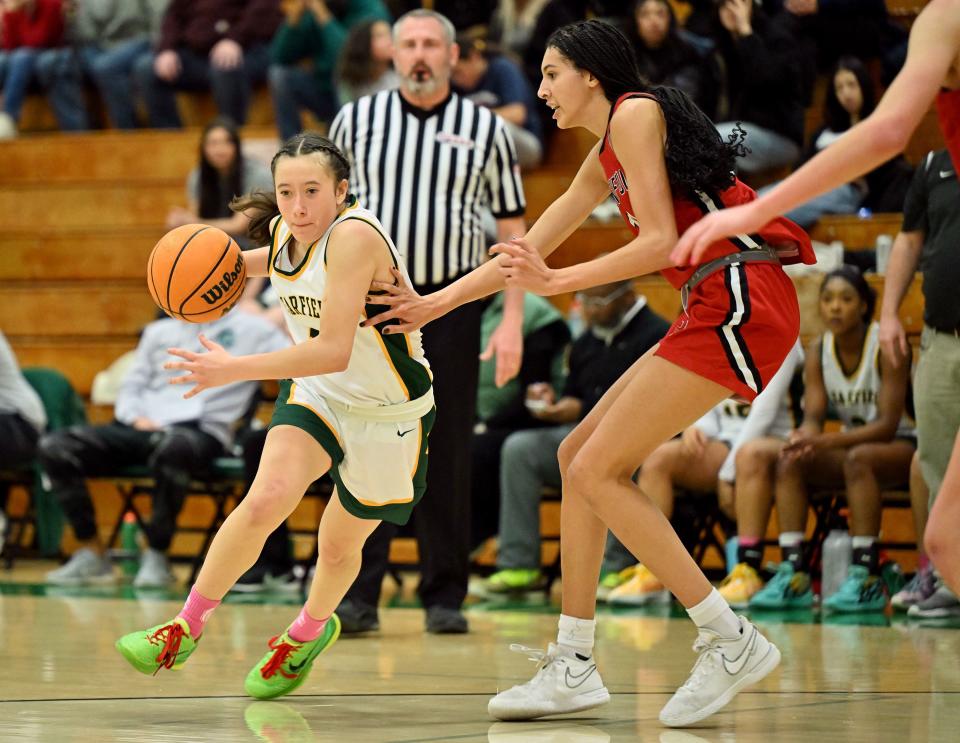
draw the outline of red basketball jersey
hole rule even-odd
[[[942,90],[938,95],[936,101],[940,127],[942,132],[955,169],[960,173],[960,89],[955,90]]]
[[[816,260],[809,238],[804,230],[787,218],[779,217],[766,224],[758,233],[738,235],[718,241],[710,246],[703,259],[705,263],[728,254],[762,247],[767,245],[775,249],[783,264],[802,262],[813,265]],[[673,206],[678,236],[682,235],[691,225],[709,212],[750,202],[756,198],[756,193],[735,177],[733,185],[718,194],[698,192],[695,199],[674,194]],[[599,153],[599,158],[608,181],[609,187],[624,220],[635,234],[639,233],[641,225],[633,212],[629,190],[624,171],[610,142],[610,126],[609,121]],[[662,269],[661,274],[676,288],[680,288],[698,266]],[[626,93],[617,100],[611,110],[610,120],[621,103],[628,98],[643,97],[656,100],[655,96],[645,93]]]

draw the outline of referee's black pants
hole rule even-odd
[[[471,479],[470,474],[472,433],[475,417],[479,370],[481,303],[472,301],[423,327],[424,349],[432,371],[437,415],[429,440],[427,491],[412,514],[417,537],[421,572],[418,594],[423,605],[459,609],[466,595],[469,572]],[[390,542],[397,531],[397,526],[384,522],[369,537],[363,549],[361,571],[344,599],[363,607],[376,607],[387,568]]]

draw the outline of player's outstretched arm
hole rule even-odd
[[[170,349],[170,353],[182,360],[168,362],[165,367],[186,372],[170,381],[175,384],[195,384],[184,396],[191,397],[205,389],[239,381],[294,378],[332,373],[345,370],[350,360],[358,319],[362,317],[365,297],[376,271],[377,256],[383,254],[384,246],[382,238],[371,226],[358,220],[348,220],[335,228],[328,244],[326,256],[327,283],[319,312],[318,334],[309,340],[277,351],[243,356],[231,356],[221,346],[201,337],[208,353],[198,354],[182,349]]]
[[[257,248],[243,251],[243,256],[247,271],[247,276],[254,278],[268,276],[268,267],[269,247],[265,247]]]
[[[960,0],[932,0],[917,18],[911,30],[907,61],[872,114],[768,193],[749,204],[713,213],[698,221],[685,232],[670,257],[676,265],[693,265],[699,263],[704,253],[711,244],[724,237],[757,231],[774,218],[822,193],[854,180],[902,151],[945,80],[960,51]]]

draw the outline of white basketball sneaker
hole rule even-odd
[[[737,693],[747,686],[759,682],[774,670],[780,662],[780,653],[776,646],[766,639],[750,621],[740,616],[742,635],[735,639],[723,639],[710,630],[701,629],[693,649],[700,654],[686,683],[674,694],[661,711],[659,718],[664,725],[678,727],[691,725],[713,714],[730,702]]]
[[[488,703],[488,712],[492,718],[506,721],[527,720],[551,715],[578,712],[596,707],[608,702],[610,698],[609,692],[604,686],[593,658],[584,660],[561,651],[557,645],[551,643],[546,652],[515,644],[510,646],[511,651],[527,653],[530,659],[541,663],[532,680],[499,693]]]

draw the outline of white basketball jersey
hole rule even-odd
[[[716,407],[718,418],[719,431],[717,437],[729,446],[737,439],[743,428],[751,408],[751,404],[744,401],[737,401],[732,398],[727,398]]]
[[[421,397],[431,389],[429,365],[423,351],[420,332],[382,335],[380,326],[360,327],[360,322],[382,310],[374,304],[368,304],[358,319],[349,365],[345,371],[296,379],[297,383],[318,396],[350,406],[371,408],[399,404]],[[406,269],[393,242],[373,213],[358,206],[355,199],[349,197],[348,203],[319,240],[308,247],[301,261],[293,267],[288,253],[294,237],[279,215],[271,225],[271,241],[268,267],[271,284],[279,297],[289,332],[296,343],[302,343],[319,334],[320,310],[326,287],[326,250],[331,233],[338,224],[349,219],[357,219],[368,223],[380,234],[396,266],[407,276]]]
[[[845,429],[863,425],[876,419],[878,414],[877,405],[881,387],[881,379],[879,361],[879,324],[874,321],[868,327],[858,367],[849,376],[843,372],[835,346],[835,339],[832,331],[826,331],[822,337],[821,356],[822,374],[829,404],[833,411],[840,419]],[[914,436],[913,425],[905,414],[897,430],[896,436]]]

